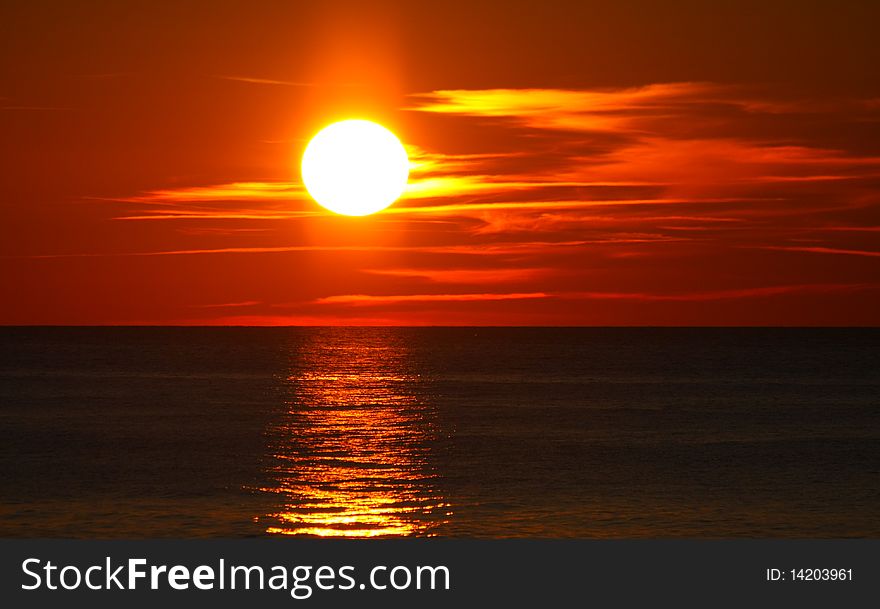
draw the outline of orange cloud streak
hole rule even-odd
[[[725,290],[676,294],[646,293],[594,292],[582,292],[562,294],[560,296],[566,298],[596,300],[670,301],[691,302],[764,297],[795,293],[814,292],[854,291],[880,288],[880,284],[806,284],[804,285],[787,285]]]
[[[869,257],[880,257],[880,252],[876,251],[846,249],[817,246],[762,246],[761,249],[802,252],[821,254],[846,255]]]
[[[633,128],[632,113],[636,111],[664,115],[682,102],[692,102],[695,98],[707,101],[718,99],[727,88],[712,84],[711,83],[663,83],[634,88],[609,90],[523,89],[441,90],[413,96],[417,103],[408,109],[426,112],[515,119],[530,127],[574,131],[623,131]]]
[[[541,275],[552,273],[554,269],[540,268],[503,268],[481,269],[366,269],[362,272],[378,275],[422,279],[438,283],[471,284],[506,283],[534,279]]]
[[[320,298],[314,301],[317,304],[348,304],[356,306],[371,306],[387,304],[415,302],[462,302],[483,301],[516,300],[547,298],[547,294],[536,292],[534,293],[514,293],[504,294],[484,293],[462,294],[421,294],[399,295],[339,295]]]

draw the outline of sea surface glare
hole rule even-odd
[[[550,537],[880,537],[880,331],[866,329],[273,328],[3,328],[0,339],[0,537],[235,537],[268,535]]]

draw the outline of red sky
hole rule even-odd
[[[880,4],[860,2],[596,2],[572,3],[138,2],[26,3],[4,3],[0,20],[5,49],[0,58],[0,193],[0,265],[4,287],[0,324],[877,325],[880,320],[880,49],[875,33]],[[326,124],[352,117],[373,119],[393,129],[408,147],[413,165],[408,193],[387,211],[365,218],[337,217],[317,206],[302,190],[297,167],[306,141]]]

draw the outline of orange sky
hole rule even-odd
[[[0,57],[1,261],[4,288],[0,324],[877,325],[880,319],[880,50],[874,31],[880,12],[877,3],[625,2],[535,3],[171,2],[4,3],[0,16],[5,51]],[[308,138],[329,122],[351,117],[374,119],[395,131],[408,147],[413,165],[408,193],[388,210],[367,218],[336,217],[313,203],[299,184],[298,161]]]

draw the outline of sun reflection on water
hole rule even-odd
[[[334,537],[429,536],[451,516],[451,509],[436,488],[437,473],[432,465],[432,454],[443,441],[434,410],[427,399],[419,393],[420,381],[397,331],[361,333],[354,329],[328,329],[298,348],[291,358],[291,370],[286,382],[289,392],[284,418],[269,428],[269,442],[272,458],[268,473],[273,483],[262,490],[280,495],[279,511],[265,516],[267,533]]]

